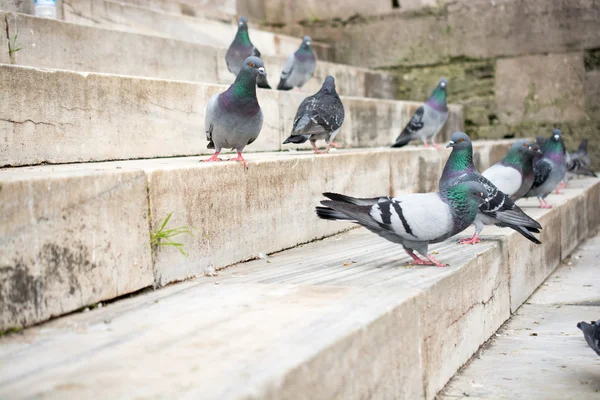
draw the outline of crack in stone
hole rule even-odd
[[[44,122],[37,122],[30,119],[26,119],[23,121],[17,121],[9,119],[1,118],[0,117],[0,121],[3,121],[21,125],[22,124],[29,123],[27,122],[32,123],[36,125],[45,125],[50,126],[57,127],[57,125],[52,123]],[[68,125],[75,126],[73,125],[75,124],[63,122],[65,123],[58,123],[58,125]]]

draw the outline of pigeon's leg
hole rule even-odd
[[[222,161],[222,159],[218,158],[219,152],[220,151],[216,151],[210,158],[203,160],[200,161],[203,162],[209,162]]]
[[[429,146],[429,144],[428,144],[426,139],[423,139],[423,141],[425,148],[428,148]]]
[[[431,265],[431,263],[427,261],[421,259],[411,250],[405,249],[406,253],[413,258],[414,261],[413,261],[408,264],[413,265]]]
[[[439,267],[447,267],[447,265],[445,264],[440,263],[439,261],[435,259],[432,255],[428,254],[427,253],[426,258],[431,262]]]
[[[342,146],[332,141],[332,142],[329,143],[329,147],[332,148],[330,147],[338,148],[342,148]]]
[[[435,141],[433,137],[431,141],[432,143],[432,144],[437,150],[441,150],[441,148],[437,143],[436,145]]]
[[[476,231],[473,236],[469,239],[464,239],[460,240],[460,244],[475,244],[481,242],[481,239],[478,238],[478,235]]]
[[[318,148],[316,146],[316,141],[310,140],[311,145],[313,148],[316,154],[321,154],[322,152],[318,150]],[[326,150],[329,151],[329,148]]]
[[[243,164],[245,168],[247,168],[247,164],[245,159],[243,157],[241,152],[239,151],[237,152],[238,156],[236,158],[232,158],[228,161],[241,161]]]
[[[540,203],[540,208],[544,209],[545,208],[553,208],[553,206],[547,203],[543,198],[539,197],[538,199]]]

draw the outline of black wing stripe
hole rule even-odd
[[[392,201],[391,203],[399,217],[403,225],[405,232],[418,239],[413,233],[411,228],[403,214],[403,211],[398,201]]]

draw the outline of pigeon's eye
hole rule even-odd
[[[463,142],[465,140],[461,138],[459,141],[459,142]]]
[[[528,147],[528,145],[526,144],[524,144],[523,147]]]
[[[255,64],[253,62],[249,62],[248,66],[249,65],[251,67],[255,67]]]

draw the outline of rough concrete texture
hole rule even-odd
[[[0,165],[30,165],[42,163],[57,163],[178,156],[210,153],[204,132],[205,109],[210,96],[225,90],[227,86],[186,82],[147,79],[99,74],[37,69],[4,65],[0,67],[0,78],[4,83],[6,98],[0,104]],[[407,108],[413,109],[415,103],[342,97],[346,110],[346,118],[340,138],[344,147],[364,147],[389,146],[410,117]],[[265,119],[261,133],[256,141],[247,147],[247,151],[273,151],[291,148],[280,143],[289,135],[297,108],[306,95],[301,93],[259,90],[258,95]],[[451,118],[444,129],[447,133],[462,129],[461,106],[451,105]]]
[[[0,14],[0,19],[9,21],[9,30],[11,37],[19,31],[18,42],[22,49],[14,53],[8,63],[25,66],[62,69],[85,72],[96,72],[154,78],[211,83],[221,82],[230,84],[235,77],[227,71],[224,59],[225,49],[200,44],[160,37],[87,26],[17,14]],[[319,68],[318,76],[337,75],[345,90],[343,94],[362,97],[366,94],[380,95],[385,98],[392,98],[395,94],[394,85],[389,83],[395,79],[385,72],[372,72],[377,79],[364,80],[366,69],[321,62]],[[287,56],[287,51],[285,56],[278,58],[275,67],[271,69],[272,62],[267,62],[267,70],[272,80],[278,77]],[[279,47],[283,48],[282,39],[272,38],[271,48]],[[282,51],[289,49],[295,50],[297,46],[287,45]],[[233,37],[232,33],[227,36],[227,48]],[[364,88],[366,84],[373,85],[373,88]],[[233,32],[233,28],[228,26],[226,30]],[[310,82],[317,87],[321,84]],[[8,61],[8,54],[3,55]]]
[[[501,59],[496,60],[495,94],[496,106],[499,121],[506,124],[513,124],[521,122],[568,121],[575,121],[585,118],[584,93],[585,75],[583,57],[583,53],[572,53],[556,55],[538,55]]]
[[[509,399],[548,400],[569,399],[578,400],[597,399],[600,388],[597,371],[600,366],[600,359],[587,345],[580,330],[575,325],[580,321],[597,320],[600,312],[597,282],[597,261],[599,254],[600,237],[596,236],[589,240],[574,251],[573,256],[553,273],[542,286],[465,368],[450,381],[439,398],[443,400],[466,399]]]
[[[123,295],[152,284],[152,274],[148,225],[146,182],[144,172],[84,171],[73,170],[66,172],[46,170],[32,171],[12,169],[0,171],[0,300],[0,331],[15,326],[25,326],[67,313],[89,304]]]
[[[0,0],[0,10],[9,12],[20,13],[35,15],[35,10],[34,1],[26,0]],[[62,6],[63,0],[56,0],[56,10],[58,19],[62,19]]]
[[[509,316],[509,271],[521,266],[509,260],[511,231],[490,235],[484,233],[485,242],[477,246],[458,246],[455,238],[432,246],[449,268],[408,267],[408,258],[399,247],[359,228],[344,234],[302,246],[199,278],[118,302],[88,313],[74,314],[2,339],[0,343],[0,394],[17,393],[23,397],[94,397],[96,392],[108,397],[138,396],[224,398],[333,398],[356,399],[368,397],[408,399],[432,399],[444,383]],[[585,355],[596,357],[577,335]],[[160,366],[171,364],[175,370],[165,375]],[[600,186],[598,181],[585,180],[580,186]],[[479,374],[476,379],[492,379],[499,374]],[[563,204],[556,209],[546,213],[560,214]],[[541,247],[557,247],[551,240]],[[331,226],[334,222],[323,221],[317,223]],[[561,236],[560,225],[554,235]]]

